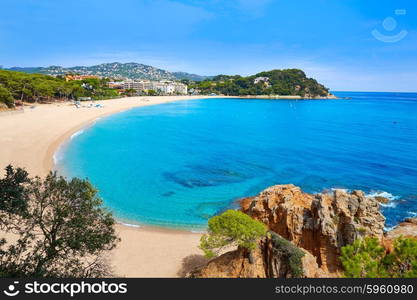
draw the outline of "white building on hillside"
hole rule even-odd
[[[258,77],[254,79],[254,84],[256,84],[260,82],[268,83],[269,82],[269,78],[267,77]]]
[[[178,94],[182,94],[186,95],[188,93],[188,89],[187,85],[180,83],[175,83],[174,86],[174,92]]]
[[[124,80],[126,81],[122,81],[121,84],[123,89],[133,89],[138,90],[140,89],[140,85],[139,82],[138,82],[131,80]]]

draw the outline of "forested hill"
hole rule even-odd
[[[261,72],[251,76],[244,77],[237,75],[232,76],[226,75],[219,75],[212,78],[199,82],[190,83],[189,88],[193,88],[200,91],[200,93],[205,94],[213,93],[233,96],[248,95],[291,95],[305,97],[329,96],[329,89],[312,78],[308,78],[302,70],[296,69],[286,69],[284,70],[274,70]]]

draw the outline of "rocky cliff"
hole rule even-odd
[[[360,236],[374,236],[381,240],[384,239],[384,225],[385,219],[379,210],[379,203],[377,199],[364,196],[364,192],[358,191],[349,192],[342,190],[336,190],[327,193],[309,194],[302,192],[300,188],[293,185],[276,185],[265,190],[257,196],[243,199],[241,203],[242,211],[262,222],[269,228],[270,232],[267,237],[260,241],[258,249],[252,253],[254,263],[250,264],[244,249],[237,249],[212,260],[204,267],[191,273],[190,277],[335,277],[341,275],[341,268],[339,258],[341,247],[351,243]]]
[[[309,278],[313,278],[328,277],[328,274],[318,267],[315,256],[300,248],[273,232],[269,232],[267,236],[259,242],[259,247],[251,252],[252,260],[251,264],[248,254],[245,249],[239,248],[237,250],[228,252],[208,262],[206,266],[197,269],[189,273],[186,277],[199,278],[298,278],[302,277]]]
[[[392,251],[393,249],[393,244],[394,240],[400,237],[410,238],[414,238],[417,239],[417,218],[408,218],[403,222],[399,224],[394,228],[385,234],[383,239],[383,243],[385,247],[388,251]]]
[[[347,192],[343,190],[335,190],[329,193],[322,193],[313,195],[302,192],[300,188],[293,185],[276,185],[265,190],[255,197],[246,199],[241,203],[243,211],[254,218],[264,223],[273,231],[307,251],[317,258],[318,266],[326,272],[337,273],[340,268],[338,257],[340,253],[340,248],[351,243],[359,236],[370,235],[382,239],[385,219],[379,210],[379,204],[376,199],[365,197],[364,193],[360,191]]]

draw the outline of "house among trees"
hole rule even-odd
[[[264,82],[265,83],[269,82],[269,78],[267,77],[256,77],[254,80],[254,84],[256,84],[260,82]]]
[[[74,75],[70,74],[65,76],[65,80],[68,82],[69,81],[79,80],[92,79],[99,79],[99,77],[98,76],[90,75]]]

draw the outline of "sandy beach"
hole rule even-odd
[[[53,156],[58,147],[74,133],[98,118],[135,107],[159,104],[173,101],[206,98],[207,96],[159,96],[155,97],[135,97],[100,101],[104,108],[89,108],[85,107],[77,108],[71,103],[47,104],[37,105],[32,108],[25,107],[24,112],[0,113],[0,167],[2,176],[5,167],[9,164],[27,169],[31,175],[45,176],[53,167]],[[199,242],[200,234],[180,231],[174,231],[143,227],[138,228],[119,224],[116,229],[122,241],[109,257],[116,276],[127,277],[177,277],[184,258],[201,253],[197,246]],[[142,101],[146,98],[150,101]]]

